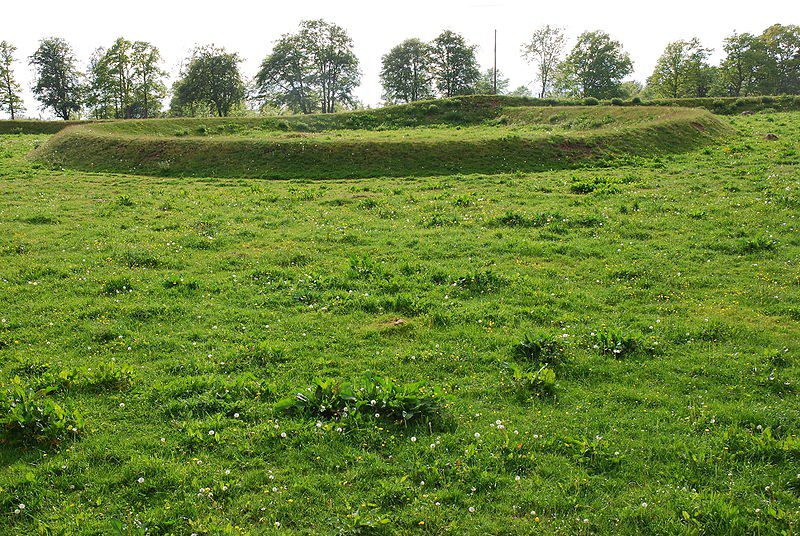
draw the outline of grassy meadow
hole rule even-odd
[[[326,181],[150,176],[54,169],[26,157],[49,140],[46,134],[0,136],[0,534],[753,534],[796,535],[800,518],[800,407],[797,398],[800,340],[800,113],[760,113],[722,118],[728,136],[690,152],[625,159],[610,167],[429,176],[409,163],[408,176]]]

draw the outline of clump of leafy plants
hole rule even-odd
[[[458,278],[454,281],[453,285],[475,294],[481,294],[490,292],[504,285],[507,281],[502,276],[491,271],[486,271],[473,273]]]
[[[389,378],[372,375],[366,375],[350,382],[333,379],[318,380],[311,386],[293,396],[279,401],[275,407],[276,411],[324,420],[344,420],[350,418],[360,418],[377,419],[404,425],[423,423],[432,423],[441,420],[446,404],[445,397],[440,389],[429,387],[422,382],[402,384]]]
[[[512,211],[508,211],[503,215],[489,220],[489,225],[493,227],[516,227],[525,228],[542,227],[555,220],[560,219],[558,215],[542,213],[528,216]]]
[[[102,391],[120,391],[129,388],[133,383],[133,368],[126,365],[121,365],[115,362],[101,363],[89,367],[56,369],[50,362],[26,361],[20,363],[15,370],[28,378],[28,386],[35,391],[47,390],[51,392],[72,391],[97,392]]]
[[[556,395],[556,375],[554,371],[546,365],[534,369],[515,363],[510,363],[508,366],[510,381],[519,394],[526,396],[532,395],[540,397],[549,397]]]
[[[514,345],[512,349],[512,356],[519,362],[539,366],[545,365],[553,367],[557,366],[563,363],[565,351],[564,345],[561,340],[552,335],[539,333],[526,333],[520,342]]]
[[[602,355],[608,355],[620,359],[624,357],[632,355],[641,350],[647,349],[640,336],[632,334],[625,334],[612,330],[602,330],[591,333],[592,341],[592,347]]]
[[[80,415],[54,400],[51,394],[57,389],[50,387],[36,390],[24,384],[18,376],[0,391],[0,443],[29,446],[42,446],[55,445],[67,440],[75,438],[83,431],[84,423]]]
[[[133,370],[131,367],[110,362],[96,365],[79,375],[78,386],[88,391],[101,391],[124,390],[130,387],[133,382]]]
[[[129,293],[133,290],[131,282],[128,278],[112,278],[103,285],[102,294],[109,295],[108,296]]]

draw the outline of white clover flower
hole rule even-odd
[[[288,435],[284,432],[283,431],[280,435],[281,438],[286,438],[287,436]]]
[[[209,430],[208,433],[209,436],[214,436],[215,434],[215,430],[211,429],[213,430]]]
[[[480,438],[480,434],[479,432],[475,432],[474,437],[476,438]]]
[[[143,477],[139,477],[137,480],[137,482],[141,484],[142,483],[144,483],[145,479]]]
[[[473,513],[477,510],[473,507],[469,507],[468,510],[471,513]]]
[[[411,442],[414,443],[418,440],[417,439],[415,436],[412,436],[410,439]]]

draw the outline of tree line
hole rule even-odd
[[[226,116],[253,108],[296,113],[328,113],[359,105],[353,93],[360,83],[361,73],[351,37],[341,26],[322,20],[302,21],[295,32],[282,35],[267,54],[252,81],[246,81],[240,69],[242,57],[212,44],[195,48],[184,63],[174,84],[168,89],[160,50],[151,43],[120,38],[107,48],[99,48],[92,54],[86,72],[81,72],[72,46],[61,37],[44,38],[28,61],[36,76],[32,91],[41,108],[63,119],[83,116],[122,119],[164,116],[163,104],[168,94],[172,96],[166,114],[173,116]],[[535,97],[611,98],[641,96],[648,98],[800,94],[800,26],[774,24],[758,35],[734,32],[722,42],[723,58],[717,66],[709,64],[712,51],[695,38],[668,43],[645,85],[626,79],[633,73],[633,63],[621,43],[602,31],[584,31],[568,51],[565,30],[547,24],[535,30],[521,49],[521,55],[531,66],[536,82]],[[481,71],[475,55],[477,48],[458,33],[446,30],[429,42],[411,37],[382,55],[380,77],[386,103],[405,103],[440,96],[501,93],[532,97],[527,85],[508,92],[508,79],[490,69]],[[19,85],[14,76],[15,46],[0,40],[0,110],[15,118],[26,112]]]

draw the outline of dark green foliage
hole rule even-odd
[[[539,397],[550,397],[556,395],[556,375],[553,370],[546,365],[534,369],[515,363],[510,363],[508,366],[510,382],[519,394],[526,397],[532,395]]]
[[[281,400],[275,407],[276,411],[320,419],[343,421],[349,418],[381,419],[392,423],[405,425],[421,423],[431,423],[441,421],[446,402],[441,390],[428,387],[422,382],[407,384],[401,384],[391,379],[372,375],[366,375],[351,382],[344,382],[332,379],[316,381],[314,385],[292,397]]]
[[[79,436],[83,432],[84,424],[82,419],[78,414],[54,400],[50,393],[54,388],[45,388],[34,390],[27,386],[18,378],[13,378],[10,383],[0,387],[0,443],[15,445],[48,447]]]
[[[599,330],[591,334],[592,347],[602,355],[608,355],[618,359],[630,356],[638,352],[646,349],[644,344],[640,336],[631,334],[624,334],[614,330]]]
[[[512,350],[512,357],[520,362],[540,367],[544,365],[555,367],[563,363],[565,351],[564,344],[556,337],[552,335],[540,333],[526,333],[521,341],[514,346]]]

